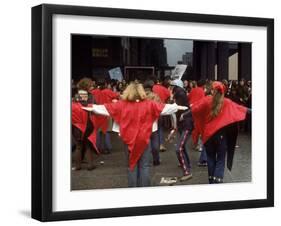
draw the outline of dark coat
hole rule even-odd
[[[177,127],[179,131],[187,130],[192,131],[193,127],[193,123],[192,114],[189,114],[184,117],[184,120],[180,121],[180,118],[183,113],[187,111],[178,110],[176,114],[177,122]],[[173,90],[174,96],[174,100],[176,104],[189,107],[189,103],[187,98],[186,91],[182,88],[176,86]]]

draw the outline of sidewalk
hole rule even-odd
[[[125,154],[123,150],[123,145],[116,133],[112,133],[112,138],[113,149],[112,154],[106,155],[95,156],[97,168],[92,171],[88,171],[85,164],[82,165],[82,170],[78,171],[72,171],[71,176],[71,190],[93,189],[116,188],[127,188],[127,166]],[[237,182],[247,182],[251,181],[251,143],[250,136],[246,134],[240,133],[238,137],[238,142],[239,148],[237,148],[234,158],[233,170],[230,173],[226,168],[225,172],[224,183]],[[161,164],[158,166],[152,167],[151,176],[152,186],[164,186],[159,184],[162,177],[178,177],[182,175],[181,168],[178,167],[178,161],[175,152],[175,143],[166,143],[167,151],[165,152],[160,152]],[[201,184],[208,184],[208,178],[207,167],[198,167],[197,162],[201,153],[192,149],[191,148],[191,138],[189,138],[187,146],[192,165],[192,179],[182,182],[177,181],[176,185]]]

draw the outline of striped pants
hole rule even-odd
[[[187,175],[191,173],[191,166],[189,157],[187,152],[186,145],[187,140],[191,133],[190,134],[189,130],[178,131],[177,142],[176,153],[181,167],[184,175]]]

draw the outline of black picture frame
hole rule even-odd
[[[42,221],[71,220],[76,219],[118,217],[140,215],[161,214],[202,211],[237,209],[247,208],[270,207],[274,206],[274,19],[230,16],[209,15],[169,12],[151,11],[124,9],[58,5],[43,4],[32,8],[32,218]],[[244,25],[251,26],[266,27],[267,31],[267,143],[267,198],[258,200],[234,201],[205,203],[185,204],[175,204],[156,206],[133,207],[127,208],[115,208],[88,210],[77,210],[61,212],[54,212],[52,209],[52,139],[52,100],[53,96],[52,61],[52,19],[54,14],[72,15],[91,16],[117,18],[140,19],[170,21],[175,21],[218,24],[229,25]]]

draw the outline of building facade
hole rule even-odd
[[[251,63],[252,59],[251,54],[251,43],[220,42],[206,41],[194,41],[193,50],[193,70],[192,79],[198,80],[202,79],[219,80],[225,79],[230,80],[239,80],[243,78],[247,80],[251,80]]]
[[[72,35],[72,79],[77,80],[83,77],[90,77],[98,79],[99,77],[109,78],[108,70],[116,67],[120,67],[124,75],[124,68],[129,66],[146,67],[154,67],[153,73],[160,78],[163,78],[172,67],[167,64],[167,52],[163,39],[122,37],[79,35]],[[187,69],[182,79],[195,80],[205,79],[216,80],[229,79],[233,80],[242,79],[251,80],[251,63],[252,59],[251,54],[252,50],[251,43],[224,42],[216,41],[193,41],[193,51],[184,53],[177,63],[182,63],[188,65]],[[150,76],[149,72],[144,75],[146,77]],[[130,79],[134,78],[133,74]]]

